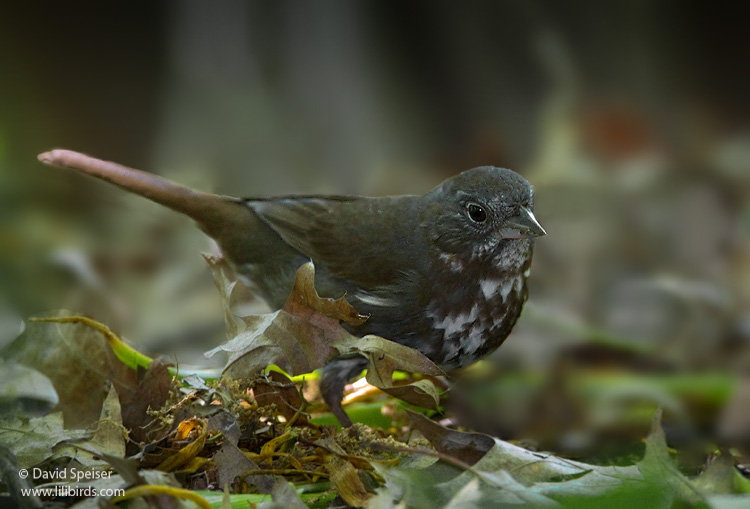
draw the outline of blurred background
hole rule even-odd
[[[467,394],[459,418],[465,426],[578,456],[639,442],[654,407],[663,407],[671,443],[705,446],[723,440],[737,446],[750,441],[750,381],[742,382],[750,361],[750,71],[747,61],[747,15],[739,6],[671,1],[574,2],[534,1],[470,2],[205,2],[193,0],[165,2],[16,2],[6,6],[0,20],[0,342],[7,345],[18,333],[24,316],[63,307],[93,316],[148,350],[171,354],[184,362],[205,362],[185,345],[202,352],[223,339],[220,304],[208,269],[198,253],[215,249],[189,220],[104,184],[38,163],[35,155],[55,147],[69,148],[160,174],[198,189],[242,196],[305,193],[419,194],[464,169],[487,164],[514,168],[535,185],[537,216],[550,234],[537,242],[528,307],[513,334],[493,358],[460,376],[459,385]]]

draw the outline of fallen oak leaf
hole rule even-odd
[[[696,486],[692,483],[680,472],[669,454],[665,434],[661,425],[662,409],[657,409],[653,416],[651,430],[645,441],[646,449],[643,459],[637,463],[637,467],[645,480],[657,486],[665,506],[674,506],[678,504],[683,504],[692,507],[703,503],[703,499]]]
[[[108,382],[114,384],[121,395],[126,394],[136,388],[135,373],[118,360],[118,352],[103,342],[99,333],[109,332],[108,340],[113,341],[116,336],[104,326],[85,317],[71,316],[70,311],[59,310],[30,318],[24,331],[9,345],[3,350],[2,355],[6,360],[32,367],[50,380],[59,399],[57,409],[63,412],[66,428],[87,428],[98,420],[105,397]],[[39,322],[53,322],[70,323],[74,325],[54,325]]]
[[[530,451],[490,436],[476,433],[465,433],[445,428],[418,415],[412,415],[414,426],[435,448],[435,452],[426,451],[413,453],[436,457],[465,471],[445,481],[444,468],[436,468],[435,462],[404,462],[397,468],[386,468],[376,464],[378,472],[387,479],[386,487],[380,489],[380,495],[408,506],[424,506],[428,503],[438,506],[461,505],[464,497],[470,494],[476,507],[492,507],[504,504],[530,503],[536,506],[562,504],[567,507],[588,506],[604,497],[613,502],[607,506],[620,506],[635,497],[648,501],[653,507],[668,507],[682,503],[692,507],[701,505],[702,501],[692,485],[678,471],[669,458],[658,414],[654,419],[654,427],[646,442],[646,453],[643,460],[632,466],[604,466],[585,463],[554,456],[550,454]]]
[[[330,344],[325,344],[323,329],[316,324],[307,322],[302,318],[288,314],[283,309],[266,315],[244,317],[247,328],[230,341],[206,353],[208,358],[223,350],[229,352],[229,358],[222,375],[237,379],[254,378],[268,366],[272,364],[293,375],[308,373],[324,365],[327,360],[337,356],[337,350]]]
[[[311,260],[298,269],[294,288],[283,307],[291,313],[297,312],[301,314],[307,313],[310,308],[324,315],[337,321],[343,321],[351,325],[362,325],[369,317],[358,313],[355,308],[348,303],[344,297],[335,300],[330,298],[320,297],[314,285],[315,273],[314,265]]]
[[[413,411],[410,415],[415,426],[436,449],[442,453],[456,457],[471,464],[473,471],[482,473],[479,477],[493,485],[493,476],[502,470],[510,473],[515,480],[526,486],[573,486],[575,480],[591,488],[610,488],[621,485],[625,481],[642,480],[643,476],[636,466],[625,467],[603,466],[588,464],[555,456],[551,454],[531,451],[482,433],[469,433],[448,429]],[[545,495],[551,494],[544,490],[539,490]],[[468,481],[471,476],[464,476],[464,480]],[[552,487],[549,492],[559,491]]]
[[[15,418],[9,422],[5,421],[0,428],[0,443],[5,447],[15,456],[20,467],[26,469],[33,467],[49,460],[54,454],[53,449],[57,444],[90,438],[93,434],[90,430],[63,429],[63,412],[55,412],[42,417],[27,419]]]
[[[128,345],[108,327],[100,322],[84,316],[78,315],[72,316],[38,317],[31,317],[29,321],[36,322],[69,323],[74,324],[82,324],[94,329],[103,335],[109,344],[112,350],[121,362],[132,369],[137,369],[139,367],[147,368],[152,361],[151,358],[139,352]]]
[[[136,444],[149,442],[154,438],[151,433],[154,429],[152,425],[154,418],[149,414],[149,410],[156,410],[162,408],[168,400],[173,390],[172,380],[168,366],[157,360],[150,363],[147,369],[139,368],[138,373],[138,384],[135,390],[124,394],[120,394],[122,421],[126,429],[130,430],[130,438]],[[130,450],[135,446],[131,445]]]
[[[55,454],[52,458],[65,457],[73,458],[79,463],[89,468],[102,466],[105,462],[102,458],[102,454],[112,457],[125,458],[127,430],[122,424],[121,406],[116,388],[112,384],[102,406],[100,417],[94,433],[90,439],[84,441],[76,440],[69,442],[62,442],[53,447]]]
[[[416,350],[377,336],[369,335],[359,339],[365,344],[358,347],[361,352],[366,353],[369,361],[366,378],[368,383],[393,396],[418,406],[425,408],[436,409],[439,404],[439,395],[437,389],[431,381],[425,379],[401,385],[393,385],[393,373],[397,370],[422,373],[426,375],[439,376],[444,374],[436,365]]]
[[[223,374],[237,379],[252,378],[271,364],[294,376],[321,368],[331,360],[342,355],[362,355],[369,359],[368,382],[382,390],[413,404],[436,409],[439,399],[437,391],[428,379],[396,387],[392,381],[393,371],[400,370],[439,376],[444,373],[425,356],[416,350],[378,336],[368,335],[361,338],[351,334],[340,325],[341,321],[354,325],[364,323],[367,317],[358,313],[343,297],[336,300],[319,296],[314,286],[315,270],[311,261],[298,268],[294,287],[282,309],[270,314],[241,317],[246,326],[245,330],[226,343],[206,353],[209,358],[223,349],[231,354]],[[215,270],[222,270],[217,266],[211,266]]]
[[[222,446],[213,458],[218,468],[218,481],[220,486],[232,485],[237,479],[241,482],[248,482],[256,487],[259,492],[266,494],[271,493],[275,480],[274,476],[261,471],[260,466],[252,460],[238,448],[235,444],[225,441]]]
[[[338,351],[332,344],[350,336],[340,325],[340,320],[354,320],[358,323],[365,319],[342,299],[336,301],[319,297],[314,287],[314,265],[310,262],[298,268],[294,287],[282,309],[272,313],[261,315],[252,315],[240,318],[245,324],[245,329],[226,343],[206,353],[208,358],[223,350],[230,354],[223,374],[235,378],[251,378],[272,364],[293,375],[311,372],[338,355]],[[212,270],[222,272],[220,267],[212,264]]]
[[[493,437],[481,433],[467,432],[459,432],[445,427],[416,412],[408,411],[413,428],[422,434],[438,452],[455,458],[469,465],[473,465],[483,457],[495,444]]]
[[[154,359],[138,351],[112,331],[109,327],[102,323],[82,315],[75,315],[67,316],[70,312],[66,310],[58,310],[50,313],[56,313],[62,316],[37,316],[29,318],[29,322],[75,324],[83,325],[101,334],[106,340],[112,352],[121,362],[127,368],[137,371],[143,368],[147,368],[153,363]],[[205,380],[218,379],[217,372],[213,368],[203,369],[182,368],[180,374],[176,368],[169,366],[168,368],[170,375],[182,378],[193,375],[197,376]],[[16,354],[15,343],[24,337],[30,326],[20,337],[3,352],[15,358]],[[70,333],[73,337],[80,341],[81,333]],[[81,348],[92,348],[86,344]],[[37,365],[30,361],[26,363]],[[38,342],[33,346],[38,347]]]

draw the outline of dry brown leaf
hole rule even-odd
[[[121,406],[115,386],[111,386],[107,396],[103,403],[99,421],[93,436],[88,440],[84,441],[76,440],[69,443],[62,443],[54,447],[55,457],[68,457],[73,458],[79,463],[87,467],[106,465],[106,461],[102,459],[102,454],[110,457],[125,458],[127,430],[122,426]]]
[[[438,452],[455,458],[468,465],[473,465],[478,461],[495,445],[495,441],[491,436],[479,433],[458,432],[445,427],[418,413],[409,411],[409,415],[414,429],[420,432]]]
[[[167,366],[155,359],[143,373],[139,368],[139,379],[137,388],[124,394],[120,392],[120,399],[122,407],[122,420],[124,427],[130,430],[130,437],[136,443],[145,443],[149,441],[149,433],[152,429],[146,426],[153,421],[153,416],[149,415],[148,410],[157,410],[163,407],[170,395],[172,388],[172,383]]]
[[[63,412],[66,428],[88,428],[98,420],[109,382],[114,385],[121,396],[135,391],[135,372],[120,361],[98,332],[85,325],[75,324],[53,324],[28,320],[24,331],[4,352],[5,358],[34,368],[48,377],[51,381],[59,397],[58,410]],[[60,310],[36,315],[40,318],[71,316],[69,311]]]
[[[261,468],[243,453],[238,447],[230,442],[224,442],[223,446],[214,456],[214,460],[218,468],[219,486],[231,486],[236,479],[249,482],[255,486],[260,493],[271,493],[275,482],[275,477],[271,475],[250,475],[244,476],[243,473],[252,470],[256,471]]]
[[[290,313],[302,316],[308,313],[310,308],[336,321],[343,321],[351,325],[362,325],[369,317],[360,314],[344,298],[334,299],[320,297],[314,285],[315,271],[313,263],[309,261],[298,269],[294,287],[283,308]]]
[[[326,470],[330,476],[330,480],[336,491],[347,504],[354,507],[362,507],[372,495],[368,493],[358,475],[357,470],[349,461],[332,454],[327,457],[324,465]]]
[[[438,376],[444,373],[419,351],[371,334],[361,338],[352,335],[341,326],[340,321],[355,325],[363,323],[367,317],[359,314],[343,297],[336,300],[320,297],[314,287],[315,268],[310,261],[298,269],[295,285],[283,309],[270,314],[242,317],[246,329],[224,345],[206,353],[210,356],[221,350],[229,352],[230,356],[224,374],[237,379],[255,377],[269,365],[274,364],[293,375],[307,373],[322,367],[331,360],[342,355],[362,355],[369,359],[368,381],[380,389],[416,405],[436,409],[439,394],[431,382],[424,380],[397,387],[391,381],[395,369]],[[213,265],[214,270],[221,270]]]

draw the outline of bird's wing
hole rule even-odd
[[[320,270],[326,271],[334,278],[352,283],[354,287],[370,290],[398,281],[400,275],[407,271],[415,271],[415,257],[408,255],[421,240],[419,233],[409,223],[417,224],[409,210],[415,204],[406,197],[384,198],[329,197],[292,197],[261,200],[247,200],[248,204],[285,242],[313,260]],[[354,289],[342,281],[342,285],[348,292]]]

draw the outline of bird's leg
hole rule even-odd
[[[334,359],[323,368],[320,383],[320,390],[324,400],[331,411],[343,427],[348,427],[352,425],[352,421],[344,411],[341,404],[343,397],[344,389],[347,383],[362,372],[367,367],[368,361],[364,357],[355,357]]]

